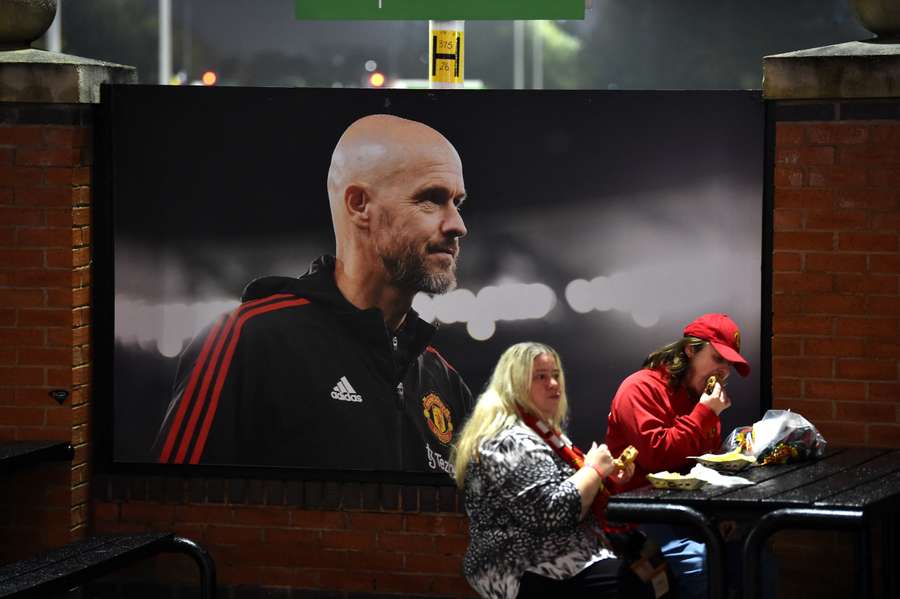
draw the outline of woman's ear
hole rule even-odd
[[[685,345],[684,349],[684,353],[688,359],[692,359],[696,352],[696,351],[693,345],[687,344],[689,345]]]

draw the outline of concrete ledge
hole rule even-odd
[[[0,52],[0,102],[81,103],[98,103],[100,99],[99,86],[103,83],[137,83],[137,73],[134,67],[34,49]]]
[[[900,43],[887,43],[873,40],[852,42],[763,57],[763,98],[771,100],[806,99],[877,98],[900,98]]]

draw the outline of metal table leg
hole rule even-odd
[[[856,556],[858,577],[857,578],[857,597],[871,597],[872,587],[872,566],[871,541],[869,528],[867,524],[863,523],[859,531],[855,542],[856,546]]]
[[[707,555],[709,594],[709,599],[723,599],[725,595],[724,578],[724,542],[715,525],[699,511],[686,506],[670,504],[640,503],[636,502],[620,503],[611,502],[607,507],[607,516],[610,521],[649,523],[686,524],[699,530],[705,540]]]
[[[208,552],[203,547],[191,540],[183,537],[175,536],[170,541],[171,551],[184,553],[190,556],[196,563],[200,571],[201,582],[200,591],[201,599],[215,599],[216,595],[216,571],[214,562]]]
[[[743,577],[743,599],[759,599],[760,558],[763,545],[771,535],[781,530],[792,528],[823,530],[843,529],[860,531],[865,530],[866,523],[862,511],[807,508],[783,508],[765,514],[749,531],[746,537],[743,549],[744,572]],[[868,535],[862,532],[857,549],[862,550],[865,544],[864,554],[857,554],[860,562],[870,562],[868,547]],[[866,597],[872,588],[867,580],[860,583]],[[868,579],[870,575],[870,567],[866,567],[860,573],[862,578]]]
[[[893,565],[897,563],[898,555],[898,527],[900,527],[900,519],[894,514],[890,514],[884,518],[881,533],[881,557],[882,569],[883,593],[884,597],[896,597],[900,591],[897,586],[897,572]]]

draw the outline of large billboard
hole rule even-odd
[[[240,297],[247,283],[263,275],[301,276],[318,257],[336,251],[325,181],[336,142],[351,122],[370,114],[389,114],[427,124],[451,141],[461,158],[467,197],[462,213],[468,233],[460,242],[458,288],[444,295],[418,294],[412,304],[424,320],[440,325],[431,344],[478,395],[503,349],[522,340],[542,341],[559,350],[566,370],[571,414],[568,434],[581,447],[603,439],[610,402],[621,380],[639,368],[647,353],[680,337],[683,326],[705,312],[726,312],[742,327],[742,352],[755,368],[749,378],[731,377],[727,390],[735,405],[723,415],[723,429],[756,421],[766,400],[760,380],[761,286],[763,223],[764,105],[758,92],[441,91],[105,86],[98,129],[97,266],[97,380],[106,461],[121,466],[161,464],[163,422],[190,375],[178,383],[179,357],[192,347],[200,355],[205,333],[230,316],[238,323]],[[226,459],[203,459],[203,449],[185,443],[179,463],[224,467],[271,467],[349,473],[446,473],[448,450],[465,416],[423,397],[411,401],[427,403],[390,424],[350,411],[337,414],[324,401],[358,390],[340,379],[319,381],[312,375],[289,383],[295,414],[259,423],[257,438],[245,431],[233,440],[239,452]],[[196,430],[225,417],[207,407],[183,413],[181,427],[194,417]],[[263,408],[270,393],[263,387],[244,397],[253,415]],[[249,448],[277,439],[290,440],[291,447],[260,455]],[[401,457],[410,442],[423,456],[418,462]],[[218,373],[212,372],[207,385],[214,391]],[[169,458],[178,453],[177,440],[170,443]],[[361,452],[382,458],[357,459]]]

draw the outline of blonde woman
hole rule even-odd
[[[489,383],[462,432],[454,458],[457,485],[464,490],[466,510],[470,520],[470,544],[464,559],[464,572],[469,583],[483,598],[500,599],[555,596],[604,598],[618,596],[620,562],[601,538],[591,507],[597,497],[604,492],[603,478],[612,477],[619,483],[627,482],[633,473],[633,466],[618,471],[606,446],[593,444],[586,455],[575,449],[561,431],[567,411],[564,376],[558,353],[546,345],[529,342],[512,346],[501,355]]]

